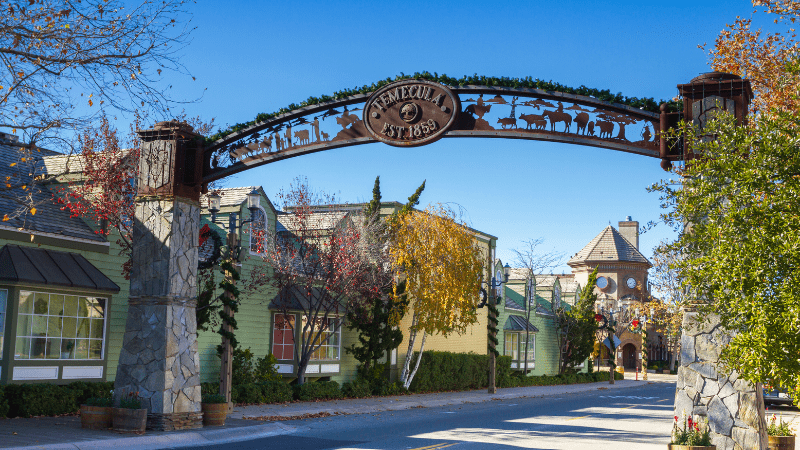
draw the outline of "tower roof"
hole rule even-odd
[[[651,265],[645,256],[613,227],[609,225],[580,251],[568,261],[568,265],[573,266],[588,262],[628,262],[643,263],[649,266]]]

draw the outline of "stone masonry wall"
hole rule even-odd
[[[722,329],[717,318],[711,316],[709,322],[701,323],[697,320],[697,312],[687,311],[684,316],[681,346],[681,364],[678,370],[675,401],[675,415],[680,418],[682,414],[707,417],[712,433],[713,442],[718,450],[765,450],[767,446],[766,428],[763,395],[760,387],[740,379],[735,371],[725,374],[719,362],[721,350],[732,340],[730,333]]]
[[[134,227],[131,284],[127,322],[115,385],[116,397],[132,392],[138,392],[148,413],[148,427],[155,429],[193,428],[201,425],[200,365],[197,344],[197,335],[195,311],[197,291],[196,276],[198,262],[199,206],[181,198],[144,200],[137,202]]]

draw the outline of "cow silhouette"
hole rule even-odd
[[[557,122],[565,122],[565,128],[564,132],[569,132],[572,122],[572,116],[567,113],[560,112],[556,111],[544,111],[542,116],[547,116],[550,121],[551,125],[551,131],[556,131],[555,126]]]
[[[516,121],[516,119],[512,117],[508,117],[510,118],[502,118],[498,119],[497,123],[501,125],[504,130],[508,125],[510,129],[511,128],[517,128]]]
[[[585,112],[579,112],[574,119],[577,126],[577,130],[576,133],[580,134],[581,130],[586,134],[586,128],[589,121],[589,115]]]
[[[604,138],[602,137],[610,138],[612,134],[614,127],[614,123],[609,121],[603,121],[597,120],[596,125],[599,129],[599,137]]]
[[[595,125],[593,121],[589,121],[587,126],[588,128],[587,134],[593,136],[594,136],[594,127]]]
[[[309,130],[300,130],[294,132],[294,137],[298,139],[298,145],[303,145],[308,144],[310,143],[309,134]]]
[[[482,117],[491,110],[491,105],[470,105],[466,107],[465,112],[472,114],[480,118],[484,118]]]
[[[520,119],[524,120],[527,124],[526,129],[531,129],[531,125],[533,125],[538,129],[545,129],[547,121],[544,115],[530,114],[520,114]]]

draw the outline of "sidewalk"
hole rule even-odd
[[[318,402],[302,402],[236,407],[228,417],[225,426],[173,432],[148,432],[142,436],[125,435],[110,431],[81,429],[78,416],[0,419],[0,448],[29,449],[65,449],[100,450],[124,447],[128,450],[158,449],[168,447],[214,445],[292,433],[298,431],[301,425],[297,422],[288,423],[282,421],[341,414],[357,414],[482,402],[510,398],[555,396],[604,389],[614,390],[644,385],[647,381],[626,379],[617,381],[613,386],[605,382],[587,384],[499,389],[496,394],[490,395],[485,390],[460,392],[454,392]],[[650,374],[650,382],[675,382],[676,376]],[[246,420],[245,417],[260,420]]]

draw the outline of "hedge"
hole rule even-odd
[[[307,382],[301,385],[293,385],[294,398],[301,401],[305,401],[323,399],[338,399],[343,397],[339,384],[335,381],[318,381],[314,382]]]
[[[476,389],[488,387],[488,355],[482,355],[471,353],[455,353],[440,351],[429,351],[423,353],[419,368],[410,386],[410,392],[454,391]],[[499,356],[496,361],[496,385],[501,386],[506,383],[511,376],[511,358],[507,356]],[[416,361],[417,353],[415,352],[412,361]]]
[[[81,404],[85,403],[87,399],[94,397],[103,397],[110,398],[113,387],[113,382],[97,382],[93,383],[81,382],[75,382],[65,385],[43,384],[13,384],[0,386],[0,417],[27,417],[43,415],[53,416],[77,412]]]

